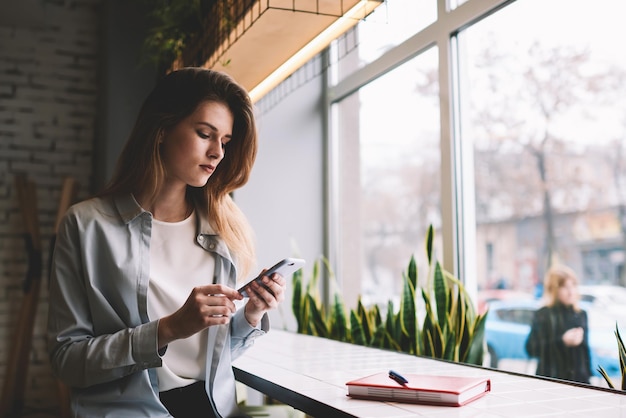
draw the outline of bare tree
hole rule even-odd
[[[475,142],[479,153],[477,167],[484,163],[483,172],[477,169],[477,174],[490,174],[496,176],[498,186],[504,182],[508,186],[498,192],[498,200],[508,202],[505,210],[491,208],[494,197],[489,187],[477,196],[479,217],[490,219],[504,216],[517,217],[527,216],[534,212],[542,215],[544,227],[544,267],[548,266],[558,254],[554,217],[559,208],[554,201],[555,193],[564,193],[567,188],[576,189],[577,178],[563,175],[564,165],[558,163],[574,159],[577,151],[568,135],[572,132],[563,128],[563,121],[580,111],[581,104],[607,97],[612,75],[604,71],[598,72],[589,68],[590,52],[569,47],[544,49],[536,42],[528,51],[528,61],[522,61],[505,53],[495,54],[500,48],[486,48],[477,64],[485,74],[483,87],[487,89],[473,104],[476,109],[473,124],[479,128]],[[510,165],[515,159],[515,154],[519,157],[517,169]],[[477,184],[490,182],[486,179],[476,178]],[[517,205],[521,195],[526,204]],[[504,164],[498,159],[503,159],[509,164]]]

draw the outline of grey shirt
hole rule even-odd
[[[53,372],[72,389],[71,406],[73,415],[81,417],[167,417],[169,413],[159,400],[157,375],[154,368],[161,366],[163,353],[157,350],[157,319],[150,320],[147,313],[152,215],[140,207],[131,195],[115,198],[96,198],[79,203],[69,209],[60,225],[54,250],[49,300],[48,331],[49,353]],[[269,330],[269,319],[264,316],[259,330],[245,320],[243,309],[239,309],[228,324],[209,327],[205,380],[207,393],[217,416],[233,416],[237,414],[234,377],[231,362],[253,343],[254,339]],[[215,256],[215,282],[236,287],[236,271],[230,252],[221,238],[212,233],[207,220],[198,215],[196,243]]]

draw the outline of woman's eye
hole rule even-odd
[[[203,139],[208,139],[212,136],[211,135],[210,133],[206,133],[199,131],[198,132],[198,136]]]

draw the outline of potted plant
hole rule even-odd
[[[426,252],[428,263],[428,274],[425,283],[419,284],[415,258],[411,257],[407,269],[403,274],[403,284],[399,310],[394,309],[393,302],[389,300],[384,315],[378,305],[365,307],[359,297],[356,307],[348,312],[340,295],[333,282],[332,302],[328,308],[322,304],[318,288],[319,275],[322,262],[318,260],[314,263],[312,275],[308,283],[304,283],[302,270],[293,275],[293,290],[292,309],[298,324],[298,332],[363,345],[405,352],[411,354],[473,364],[482,364],[486,313],[478,314],[462,282],[444,269],[433,255],[434,230],[431,224],[426,235]],[[424,307],[423,318],[418,311],[420,297]],[[326,267],[333,277],[328,264],[323,260]]]

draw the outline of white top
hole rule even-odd
[[[194,287],[213,283],[215,264],[212,254],[195,244],[195,213],[181,222],[170,223],[153,219],[152,234],[150,249],[150,282],[148,294],[148,315],[152,320],[169,315],[179,309],[185,302]],[[156,369],[159,380],[159,392],[188,385],[205,378],[207,339],[207,329],[188,338],[174,341],[169,344],[163,359],[163,366]]]

